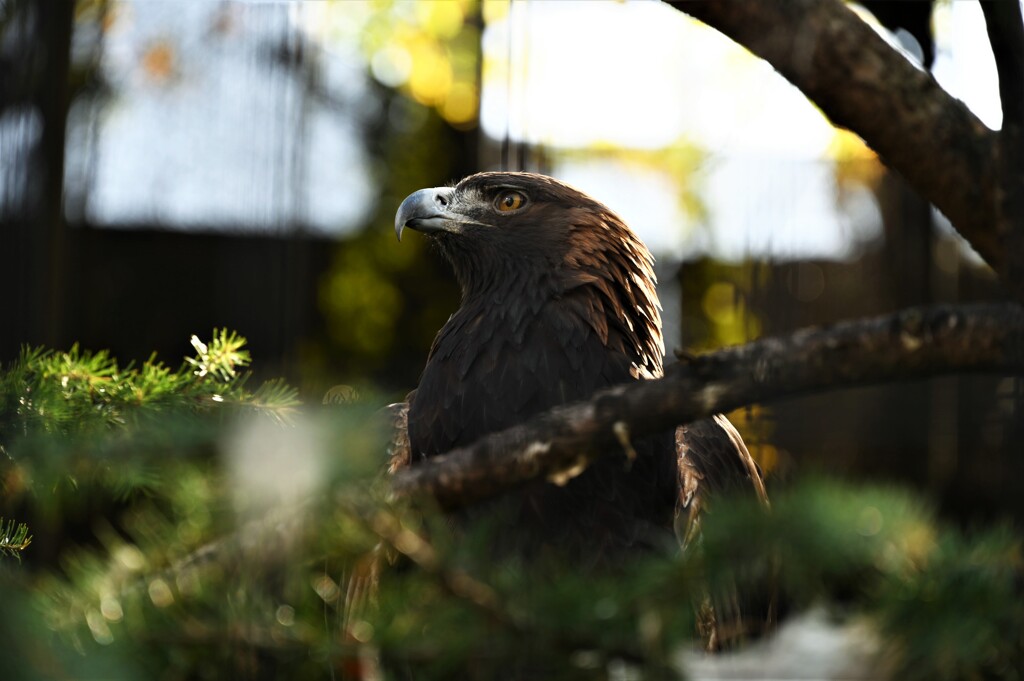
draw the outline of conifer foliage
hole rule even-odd
[[[1024,570],[1020,535],[1007,526],[967,534],[944,525],[926,502],[898,489],[805,480],[776,491],[769,514],[753,504],[723,500],[706,515],[701,543],[684,554],[672,545],[612,573],[590,574],[539,560],[494,559],[501,532],[485,524],[455,532],[439,511],[394,498],[382,474],[386,434],[374,416],[378,399],[300,410],[295,390],[278,381],[249,388],[249,355],[238,335],[217,330],[209,342],[191,339],[195,353],[174,370],[154,359],[123,367],[106,352],[27,350],[0,374],[0,438],[3,490],[0,533],[0,557],[0,635],[15,678],[310,679],[685,678],[698,646],[695,614],[716,590],[775,581],[778,598],[790,615],[821,607],[839,621],[863,623],[870,636],[860,675],[909,679],[1018,678],[1024,665]]]
[[[0,452],[20,479],[31,478],[34,489],[77,484],[82,476],[106,482],[121,495],[146,487],[159,475],[155,460],[174,449],[175,439],[183,443],[198,436],[194,428],[181,427],[184,418],[193,426],[204,424],[202,417],[222,416],[229,410],[250,410],[284,421],[299,404],[295,390],[279,381],[267,382],[254,389],[248,388],[249,375],[244,371],[251,361],[243,338],[232,332],[216,329],[209,344],[193,336],[191,342],[196,354],[174,371],[154,356],[139,365],[122,366],[107,351],[87,352],[76,345],[66,352],[26,347],[18,360],[0,372]],[[142,438],[147,446],[137,446],[136,438]]]
[[[18,556],[19,552],[27,548],[31,541],[27,525],[23,523],[16,524],[13,520],[5,522],[0,518],[0,553]]]

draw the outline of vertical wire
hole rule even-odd
[[[512,74],[513,64],[512,34],[513,26],[512,20],[514,0],[508,0],[508,11],[506,15],[506,57],[507,61],[506,76],[506,122],[504,135],[501,145],[501,153],[500,166],[503,171],[509,170],[511,138],[511,110],[513,98],[513,78]]]
[[[522,17],[520,22],[523,26],[520,35],[519,56],[521,67],[518,80],[518,90],[519,138],[516,145],[516,157],[515,170],[522,171],[528,169],[527,164],[529,148],[528,135],[528,107],[526,82],[529,75],[528,69],[529,63],[528,59],[530,7],[529,0],[519,0]]]
[[[506,118],[505,132],[501,147],[501,170],[527,170],[530,151],[527,135],[526,117],[528,104],[525,93],[526,69],[529,31],[525,29],[521,31],[516,30],[520,21],[512,19],[522,14],[522,23],[526,23],[528,19],[527,12],[529,8],[528,0],[508,0],[509,9],[507,16],[507,47]],[[519,123],[518,140],[513,140],[513,108],[517,109]],[[521,72],[515,68],[515,57],[519,57],[519,63],[523,64]],[[520,43],[517,49],[514,45],[518,39]]]

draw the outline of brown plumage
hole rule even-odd
[[[451,264],[462,288],[462,304],[436,336],[418,387],[404,404],[391,406],[396,431],[390,452],[390,471],[413,465],[516,424],[560,404],[585,399],[603,387],[662,376],[664,348],[652,257],[644,245],[613,211],[583,193],[552,178],[534,173],[477,173],[450,187],[419,190],[404,200],[396,216],[396,233],[408,228],[426,233]],[[490,503],[461,513],[459,519],[484,515],[497,527],[494,555],[530,558],[553,556],[585,569],[615,567],[638,552],[668,547],[675,536],[686,547],[699,535],[700,519],[716,496],[741,491],[768,503],[760,474],[741,438],[725,417],[719,416],[633,441],[636,459],[627,463],[626,454],[601,458],[562,487],[539,479]],[[710,650],[765,629],[773,618],[771,599],[734,588],[710,595],[700,608],[701,631]]]
[[[662,375],[664,348],[652,257],[642,242],[610,209],[581,192],[550,177],[527,173],[491,173],[470,175],[455,186],[420,190],[404,200],[396,216],[396,233],[408,228],[427,234],[451,264],[462,288],[462,304],[436,336],[417,390],[410,395],[407,410],[396,409],[396,416],[407,421],[408,452],[403,441],[393,452],[392,465],[412,465],[518,423],[559,404],[584,399],[603,387]],[[562,488],[539,480],[495,503],[486,512],[503,514],[502,550],[527,555],[556,554],[586,565],[616,564],[635,550],[667,544],[676,515],[682,520],[681,539],[689,535],[708,491],[743,486],[765,499],[760,476],[738,434],[723,416],[646,438],[633,443],[640,456],[628,467],[623,456],[603,458]]]

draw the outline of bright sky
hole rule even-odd
[[[695,137],[723,151],[738,149],[818,157],[831,138],[831,127],[805,103],[801,95],[774,74],[771,68],[726,38],[660,2],[588,3],[582,13],[578,1],[514,2],[508,19],[489,28],[484,37],[485,71],[485,93],[481,119],[488,134],[502,136],[509,125],[514,136],[550,146],[576,147],[603,142],[638,148],[655,148],[670,145],[681,137]],[[760,108],[737,106],[775,99],[778,115],[765,119]],[[512,57],[511,86],[503,82],[510,49],[508,27],[512,27]]]
[[[673,260],[705,253],[732,260],[748,257],[843,257],[878,232],[879,213],[870,191],[846,188],[839,203],[831,154],[837,132],[805,98],[766,64],[714,31],[657,1],[487,0],[481,121],[485,133],[500,140],[507,133],[555,151],[553,173],[596,196],[621,214],[660,257]],[[171,2],[121,2],[105,46],[104,66],[121,93],[103,112],[99,138],[71,136],[68,168],[94,163],[87,213],[98,223],[142,223],[154,217],[176,226],[227,223],[250,229],[272,229],[296,223],[338,235],[361,224],[372,198],[358,126],[337,110],[303,98],[303,83],[267,58],[263,47],[298,29],[326,49],[322,76],[347,103],[367,102],[363,60],[353,35],[375,9],[369,2],[199,3],[178,0]],[[980,10],[974,0],[941,2],[935,15],[938,49],[934,72],[939,82],[994,128],[1000,123],[996,76]],[[707,157],[686,188],[657,165],[624,164],[586,153],[559,159],[557,149],[578,151],[596,145],[645,150],[671,149],[681,144],[697,145]],[[707,210],[705,220],[686,213],[679,199],[685,188],[701,198]],[[414,15],[455,5],[397,5]],[[162,76],[161,42],[172,47]],[[382,72],[377,54],[371,61],[372,73]]]
[[[158,222],[177,229],[226,227],[244,231],[276,231],[298,224],[324,234],[338,234],[362,225],[374,198],[361,131],[350,115],[308,96],[302,79],[272,59],[268,47],[280,44],[305,10],[320,3],[258,4],[175,1],[148,2],[116,1],[102,56],[105,77],[114,84],[114,94],[97,119],[100,134],[94,135],[91,125],[70,125],[68,168],[72,170],[92,165],[86,216],[95,223],[111,226]],[[320,76],[342,102],[366,101],[364,67],[357,53],[325,56]],[[71,120],[94,113],[72,109]]]
[[[511,136],[551,148],[579,148],[603,143],[632,148],[663,148],[688,139],[710,155],[697,180],[709,213],[707,224],[696,224],[679,208],[672,179],[657,181],[658,170],[640,171],[599,159],[556,164],[555,173],[605,201],[632,225],[657,253],[676,259],[705,251],[731,260],[746,257],[842,257],[876,232],[880,215],[868,191],[851,193],[841,208],[837,204],[832,162],[828,153],[837,132],[805,98],[769,66],[723,36],[660,2],[636,0],[614,3],[589,3],[583,12],[579,2],[513,2],[507,17],[489,24],[484,36],[484,86],[481,117],[484,130],[493,137]],[[955,1],[939,5],[935,15],[938,49],[934,75],[945,88],[966,102],[986,124],[997,128],[1000,121],[997,80],[977,2]]]

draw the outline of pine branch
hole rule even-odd
[[[197,335],[192,336],[190,341],[197,354],[196,358],[186,358],[186,362],[195,367],[194,374],[200,378],[210,375],[224,382],[230,381],[238,376],[238,369],[248,366],[251,360],[249,353],[243,349],[246,342],[244,338],[226,329],[214,329],[214,339],[208,344],[199,339]]]
[[[4,554],[16,556],[30,545],[32,541],[28,526],[22,522],[17,524],[13,521],[5,521],[0,517],[0,555]]]
[[[298,405],[297,392],[280,381],[271,381],[252,391],[245,386],[249,375],[241,371],[251,363],[244,339],[233,332],[215,329],[212,340],[207,344],[194,335],[191,341],[197,353],[195,357],[188,357],[177,371],[172,371],[152,356],[140,368],[130,364],[122,368],[107,351],[88,352],[75,345],[67,352],[25,348],[20,358],[0,375],[0,437],[10,436],[12,430],[29,431],[36,427],[48,432],[81,432],[85,423],[116,427],[124,425],[134,417],[149,412],[162,412],[165,407],[184,407],[203,410],[227,403],[270,411],[282,416]]]
[[[345,601],[344,590],[328,577],[323,549],[334,555],[330,565],[339,566],[338,548],[348,540],[328,507],[304,516],[304,522],[283,529],[280,516],[266,520],[263,538],[182,570],[146,574],[147,558],[164,554],[164,534],[156,533],[137,545],[108,544],[110,556],[68,561],[70,582],[50,581],[44,585],[51,627],[67,632],[85,623],[104,647],[119,640],[134,652],[175,656],[204,642],[225,647],[229,653],[257,649],[291,654],[295,645],[325,650],[334,661],[352,661],[366,645],[387,660],[400,660],[450,679],[453,661],[496,669],[521,662],[523,648],[555,669],[570,669],[575,658],[593,669],[629,660],[653,676],[681,650],[691,648],[693,629],[687,605],[701,594],[705,581],[757,579],[748,569],[767,555],[782,556],[779,584],[796,613],[809,606],[828,607],[838,593],[844,600],[838,615],[856,615],[895,678],[926,679],[942,673],[958,678],[1019,667],[1020,651],[1013,635],[1022,627],[1020,537],[1006,529],[966,535],[939,523],[931,506],[911,493],[816,480],[794,484],[778,495],[767,515],[753,500],[733,499],[708,516],[700,552],[669,556],[642,554],[622,573],[583,576],[576,570],[493,561],[492,542],[471,534],[447,536],[440,521],[363,499],[338,500],[333,506],[410,557],[421,568],[392,570],[380,583],[379,604],[360,613],[359,639],[343,638],[344,628],[325,623],[325,607],[337,612]],[[275,606],[287,603],[294,623],[275,622]],[[165,530],[173,532],[181,519],[169,518]],[[865,651],[864,665],[877,658]]]
[[[747,405],[822,391],[887,382],[913,380],[960,372],[1024,373],[1024,308],[1011,303],[949,307],[912,308],[890,315],[801,330],[788,336],[769,338],[700,356],[687,363],[671,366],[663,379],[621,385],[596,394],[592,399],[556,409],[470,445],[396,473],[392,484],[398,494],[434,498],[444,509],[468,505],[540,476],[561,483],[582,471],[596,457],[623,450],[619,437],[623,429],[635,438]]]
[[[253,390],[247,387],[250,358],[241,335],[217,328],[208,344],[193,336],[192,341],[197,356],[186,358],[176,371],[152,357],[140,365],[121,366],[107,351],[89,352],[76,345],[67,351],[24,348],[19,359],[0,371],[0,451],[6,452],[12,466],[31,465],[34,484],[46,486],[68,480],[97,479],[122,497],[137,489],[151,489],[160,477],[168,450],[196,450],[197,440],[214,437],[219,417],[228,410],[251,410],[287,422],[299,403],[296,391],[281,381],[269,381]]]

